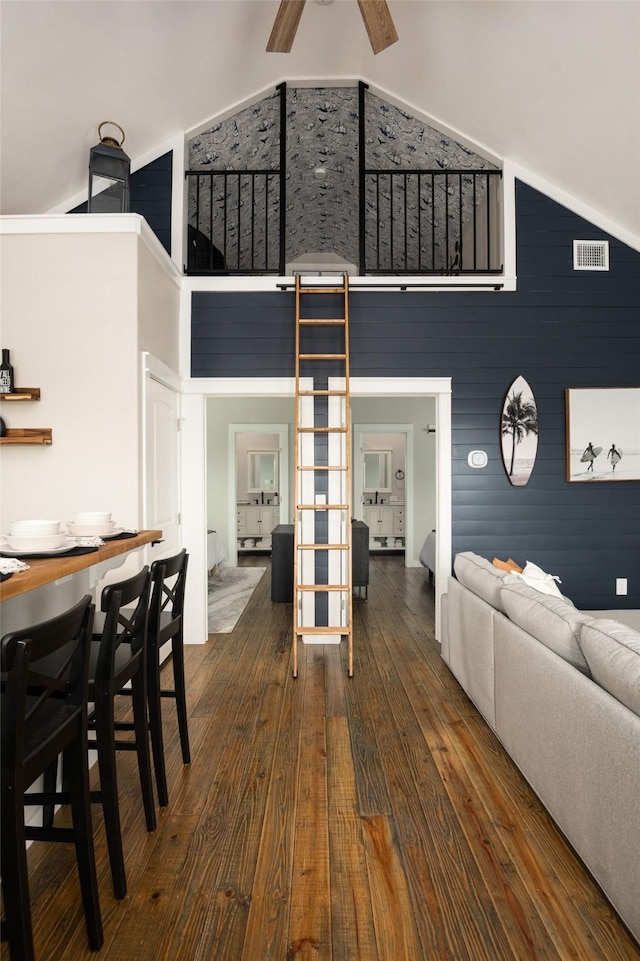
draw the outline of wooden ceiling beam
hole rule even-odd
[[[374,54],[377,54],[398,40],[398,35],[391,17],[386,0],[358,0],[361,13],[369,38]]]
[[[305,0],[281,0],[274,24],[266,48],[267,52],[289,53],[291,49],[305,4]]]

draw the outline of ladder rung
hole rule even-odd
[[[344,625],[336,627],[325,626],[303,627],[296,626],[295,631],[296,635],[302,635],[306,634],[311,635],[333,635],[337,634],[343,636],[349,636],[351,633],[351,628]]]
[[[350,506],[347,504],[298,504],[295,509],[300,510],[347,510]]]
[[[315,592],[319,593],[330,592],[346,592],[350,589],[348,584],[332,585],[320,585],[315,584],[311,585],[296,585],[295,590],[299,592]]]
[[[325,360],[346,360],[347,355],[344,353],[302,353],[298,355],[300,361]]]
[[[345,325],[347,319],[343,318],[299,318],[299,325],[322,326],[341,325]]]
[[[298,396],[347,396],[347,390],[332,390],[324,389],[322,390],[302,390],[298,391]]]
[[[305,471],[347,471],[348,467],[345,465],[338,466],[316,465],[310,466],[298,466],[296,470]]]
[[[349,544],[297,544],[296,546],[297,550],[308,550],[312,551],[319,550],[349,550]]]
[[[348,429],[347,427],[297,427],[296,429],[298,433],[347,433]]]
[[[340,287],[321,286],[319,287],[301,287],[299,289],[299,294],[316,293],[331,293],[335,294],[340,293],[344,294],[346,290],[344,286]]]

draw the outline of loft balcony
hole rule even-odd
[[[281,83],[275,94],[195,137],[189,144],[189,168],[185,173],[188,215],[186,274],[197,276],[237,275],[286,275],[296,272],[296,264],[322,264],[316,273],[348,272],[360,276],[458,276],[499,275],[503,272],[502,171],[473,151],[369,93],[365,83],[356,88],[303,89],[290,91]],[[253,166],[242,163],[248,154],[262,162]]]

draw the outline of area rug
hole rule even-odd
[[[208,577],[208,633],[230,633],[234,628],[253,592],[263,575],[266,568],[250,567],[226,567],[222,564]]]

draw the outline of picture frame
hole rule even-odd
[[[599,388],[565,388],[566,445],[566,481],[573,483],[640,481],[640,387],[625,387]]]

